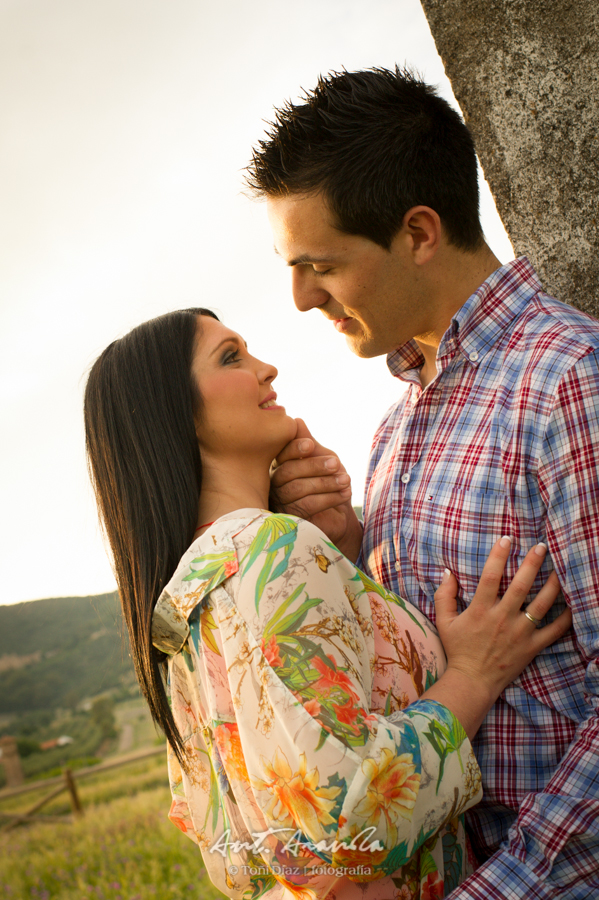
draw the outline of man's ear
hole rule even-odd
[[[401,231],[408,240],[408,244],[414,263],[418,265],[426,264],[434,257],[440,246],[442,238],[442,224],[439,216],[432,208],[425,206],[416,206],[407,211],[403,219]]]

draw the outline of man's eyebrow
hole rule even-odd
[[[223,339],[213,350],[209,355],[210,357],[217,353],[222,346],[227,343],[234,343],[238,345],[243,342],[247,350],[247,342],[240,338],[236,336],[231,336]]]
[[[303,264],[324,264],[332,262],[330,257],[320,257],[309,254],[303,254],[293,259],[286,264],[290,267]],[[281,257],[281,255],[275,245],[274,250],[277,255]]]

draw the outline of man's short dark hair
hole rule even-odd
[[[438,212],[450,243],[463,250],[476,250],[483,240],[480,222],[476,156],[472,138],[459,113],[409,69],[393,71],[381,68],[357,72],[335,72],[320,78],[314,91],[304,93],[304,104],[287,103],[278,110],[265,140],[259,142],[247,171],[247,183],[258,196],[281,197],[293,194],[322,192],[341,232],[365,236],[388,250],[408,209],[423,204]]]

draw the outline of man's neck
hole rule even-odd
[[[470,297],[501,264],[486,244],[477,253],[466,253],[448,248],[438,268],[436,290],[439,298],[437,319],[432,330],[427,333],[414,338],[420,348],[425,360],[420,372],[420,378],[423,389],[437,376],[436,358],[439,345],[451,322],[452,318]]]
[[[423,391],[428,385],[437,376],[436,361],[438,343],[433,347],[425,345],[417,340],[424,357],[425,361],[420,370],[419,376]]]

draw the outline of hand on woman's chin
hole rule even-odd
[[[290,425],[289,434],[286,444],[282,446],[287,446],[287,442],[288,443],[296,438],[298,431],[298,419],[292,418],[291,416],[287,416]]]
[[[272,459],[271,466],[271,473],[276,466],[276,459],[283,450],[292,441],[296,438],[298,430],[298,421],[287,414],[286,419],[289,425],[289,430],[283,443],[277,448]]]

